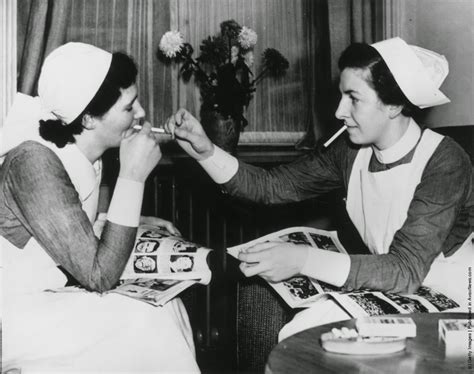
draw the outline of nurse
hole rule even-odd
[[[318,150],[290,164],[266,170],[243,163],[211,143],[197,120],[182,109],[168,121],[167,126],[184,150],[198,161],[211,177],[229,193],[240,198],[267,204],[285,203],[313,198],[341,187],[347,192],[346,210],[371,254],[365,255],[348,255],[285,243],[269,242],[257,245],[240,255],[242,272],[247,276],[259,275],[269,281],[279,281],[298,274],[306,275],[347,290],[368,289],[402,293],[414,293],[422,283],[451,296],[464,310],[467,304],[468,263],[472,265],[474,258],[471,240],[473,228],[469,218],[472,213],[472,167],[468,156],[457,143],[417,124],[412,115],[419,109],[445,104],[450,101],[439,89],[448,72],[448,63],[444,57],[432,51],[409,45],[398,37],[370,45],[357,43],[350,46],[343,52],[339,61],[341,98],[335,115],[347,126],[347,137],[340,137],[325,150]],[[307,327],[348,318],[347,314],[331,301],[325,301],[297,315],[280,333],[281,339]]]
[[[190,326],[184,305],[177,298],[161,309],[117,294],[104,293],[116,285],[130,255],[140,221],[166,227],[173,235],[178,233],[171,223],[154,217],[141,218],[140,214],[145,180],[162,157],[158,141],[147,122],[139,132],[132,130],[133,125],[146,115],[139,102],[136,83],[137,69],[132,59],[123,53],[110,53],[88,44],[68,43],[54,50],[45,60],[39,78],[37,98],[19,94],[9,114],[2,133],[0,179],[0,236],[3,303],[2,308],[3,370],[15,369],[24,373],[53,372],[198,372]],[[105,222],[95,225],[101,176],[101,157],[104,151],[113,147],[120,147],[120,172]],[[72,284],[84,287],[73,292],[46,292]],[[101,237],[93,232],[99,225],[103,227]]]

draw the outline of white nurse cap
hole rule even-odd
[[[80,115],[94,97],[103,82],[111,64],[112,54],[94,46],[83,43],[71,42],[59,47],[49,54],[45,60],[40,75],[38,85],[38,93],[43,113],[51,113],[65,124],[69,124]]]
[[[449,72],[449,67],[448,62],[444,56],[437,53],[420,47],[409,45],[399,37],[394,38],[371,44],[378,51],[390,70],[400,88],[410,102],[418,107],[423,108],[445,104],[451,102],[439,89],[439,88]]]

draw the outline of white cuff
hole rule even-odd
[[[144,190],[144,183],[139,182],[119,177],[116,184],[107,215],[109,221],[120,225],[132,227],[138,227],[139,223]]]
[[[349,274],[350,268],[350,259],[349,255],[315,248],[310,248],[307,259],[301,271],[301,274],[330,284],[339,287],[343,286]]]
[[[238,168],[238,160],[234,157],[220,148],[214,145],[214,151],[212,155],[206,159],[197,162],[204,168],[204,169],[208,174],[216,183],[221,184],[228,182],[237,172]]]

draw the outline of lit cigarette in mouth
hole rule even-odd
[[[155,133],[166,134],[165,129],[161,128],[152,127],[151,130],[151,131]],[[135,125],[134,124],[133,129],[137,130],[141,130],[142,129],[142,125]]]
[[[345,125],[343,125],[329,140],[324,143],[324,147],[328,147],[335,139],[347,129],[347,126]]]

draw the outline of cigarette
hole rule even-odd
[[[157,133],[165,134],[165,129],[161,128],[153,127],[151,129],[152,132]],[[134,124],[133,129],[137,130],[141,130],[143,126],[141,125],[135,125]]]
[[[347,129],[347,126],[345,125],[343,125],[329,140],[324,143],[324,147],[328,147],[335,139]]]

